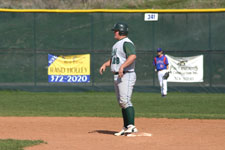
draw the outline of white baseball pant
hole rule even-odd
[[[165,68],[164,70],[158,71],[158,78],[161,90],[161,94],[163,95],[167,95],[167,80],[165,79],[163,79],[163,77],[167,71]]]
[[[128,72],[130,73],[125,73],[122,78],[118,78],[120,77],[118,75],[114,75],[114,85],[117,98],[119,104],[121,108],[127,109],[125,108],[132,106],[133,106],[131,101],[131,97],[133,92],[133,88],[135,84],[136,80],[136,73],[134,72]]]

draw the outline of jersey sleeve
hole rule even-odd
[[[128,42],[125,42],[123,46],[124,52],[125,52],[127,57],[129,57],[131,55],[136,55],[135,47],[132,43]]]
[[[154,57],[153,61],[153,65],[156,66],[156,57]]]
[[[168,64],[169,66],[168,59],[165,55],[166,60],[165,58],[165,63],[166,67]]]

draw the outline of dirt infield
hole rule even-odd
[[[140,118],[136,119],[136,125],[141,133],[151,133],[152,137],[140,137],[142,136],[134,137],[117,137],[112,134],[121,129],[122,119],[120,118],[98,118],[76,117],[0,117],[0,138],[4,139],[8,138],[19,139],[43,140],[48,143],[26,148],[26,150],[117,150],[121,149],[126,150],[180,150],[225,150],[225,120],[199,120],[177,119],[154,119]]]

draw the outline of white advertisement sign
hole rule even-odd
[[[168,59],[170,75],[168,79],[168,82],[203,82],[203,55],[196,56],[190,57],[175,57],[168,55],[166,55]]]

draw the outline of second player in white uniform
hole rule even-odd
[[[159,84],[160,84],[162,97],[166,97],[167,95],[167,88],[168,68],[169,65],[167,57],[163,54],[163,52],[161,48],[158,48],[157,51],[157,56],[154,58],[153,63],[157,72],[158,76]]]
[[[135,65],[136,54],[134,45],[132,41],[127,37],[128,33],[128,27],[126,24],[122,23],[118,23],[116,24],[115,24],[112,30],[114,31],[114,38],[118,40],[113,46],[112,49],[112,54],[111,59],[110,59],[102,65],[99,71],[101,75],[105,69],[110,66],[112,71],[114,75],[114,84],[115,90],[117,97],[118,102],[122,110],[123,122],[124,122],[123,127],[121,131],[117,133],[114,134],[117,136],[133,133],[133,132],[137,132],[137,128],[134,125],[134,120],[135,114],[133,105],[131,101],[131,97],[133,92],[133,88],[135,84],[136,80]]]

